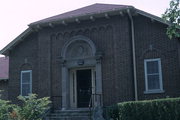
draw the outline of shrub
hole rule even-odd
[[[149,100],[143,101],[139,101],[125,102],[117,104],[108,108],[108,115],[109,117],[114,119],[115,120],[180,120],[180,98],[167,98],[165,99]]]
[[[49,110],[49,104],[52,102],[49,99],[49,97],[39,98],[38,99],[36,94],[30,94],[30,95],[26,97],[20,96],[18,98],[22,103],[22,105],[14,105],[9,102],[10,101],[1,100],[0,98],[0,120],[41,120],[40,115],[42,115],[48,108]]]
[[[11,105],[9,101],[1,100],[0,98],[0,120],[8,120],[9,114],[9,110],[12,109],[13,105]]]
[[[49,97],[39,98],[38,99],[36,94],[31,94],[27,97],[19,96],[18,98],[21,102],[22,100],[22,104],[23,105],[19,106],[14,107],[14,108],[10,115],[11,119],[16,120],[42,120],[38,117],[42,114],[49,108],[49,104],[52,102],[49,101]]]
[[[9,112],[9,111],[12,107],[14,105],[11,105],[9,101],[4,100],[0,99],[0,120],[8,120]],[[3,91],[1,90],[0,90],[0,93]],[[1,94],[0,94],[0,98],[1,98]]]

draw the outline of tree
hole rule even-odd
[[[168,28],[167,29],[167,34],[170,39],[178,37],[176,38],[179,38],[180,36],[180,5],[179,7],[180,0],[171,0],[169,6],[170,4],[169,8],[167,8],[165,12],[162,16],[163,20],[164,18],[165,20],[170,22],[170,24]]]

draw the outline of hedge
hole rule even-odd
[[[167,98],[163,99],[150,100],[142,101],[135,101],[119,103],[115,105],[111,106],[107,108],[106,109],[107,115],[108,113],[109,118],[113,118],[113,120],[180,120],[180,98]]]

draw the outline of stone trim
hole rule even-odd
[[[64,46],[61,55],[59,62],[60,61],[62,65],[61,67],[62,71],[62,110],[68,109],[70,106],[70,75],[69,71],[70,69],[94,67],[96,72],[96,89],[95,93],[103,95],[102,94],[102,78],[101,63],[102,55],[100,52],[96,52],[96,47],[94,43],[88,38],[84,36],[79,35],[74,37],[72,37]],[[68,58],[67,60],[66,55],[67,50],[68,52],[69,46],[73,46],[74,42],[76,45],[76,41],[79,42],[79,41],[83,41],[87,43],[90,46],[91,50],[90,52],[92,53],[91,56],[83,58],[83,57],[79,59],[70,58]],[[96,106],[102,104],[102,98],[101,101],[100,100],[96,101]],[[78,64],[78,62],[79,60],[83,61],[83,64]]]
[[[96,47],[94,43],[88,38],[84,36],[80,35],[76,36],[75,36],[71,38],[70,39],[64,46],[62,50],[62,51],[61,55],[64,59],[67,51],[67,49],[69,46],[70,45],[77,41],[78,40],[87,42],[90,46],[92,50],[93,55],[95,55],[96,51]]]

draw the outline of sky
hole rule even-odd
[[[0,16],[1,14],[0,23],[0,50],[2,49],[13,40],[26,29],[28,28],[28,24],[42,19],[56,15],[73,10],[86,6],[96,3],[120,4],[125,5],[131,5],[138,9],[142,10],[155,15],[157,16],[161,16],[161,15],[169,6],[169,4],[170,0],[1,0],[0,3]]]

